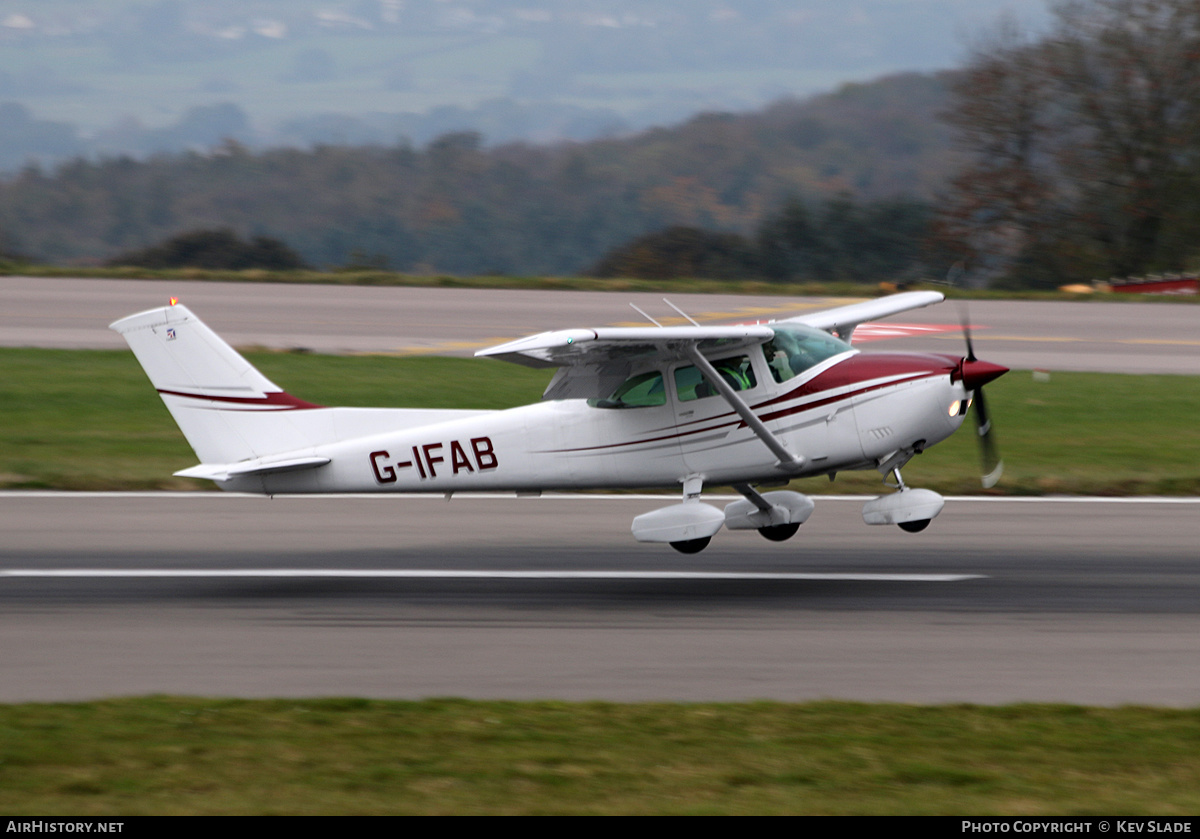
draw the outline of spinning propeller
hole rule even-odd
[[[999,457],[992,434],[992,424],[982,386],[1007,372],[1009,368],[977,359],[974,349],[969,321],[964,315],[963,322],[963,332],[966,342],[967,354],[962,360],[956,372],[963,382],[966,389],[974,392],[974,404],[977,435],[980,442],[983,469],[982,484],[985,489],[996,485],[1003,472],[1003,461]]]

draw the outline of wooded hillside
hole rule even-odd
[[[947,129],[936,117],[945,100],[948,77],[904,74],[804,101],[785,101],[751,114],[704,114],[678,126],[619,139],[547,146],[516,144],[489,149],[477,133],[446,134],[424,147],[336,147],[254,153],[230,141],[209,152],[135,159],[77,160],[50,171],[29,168],[0,182],[0,239],[7,249],[48,263],[97,263],[185,231],[226,228],[245,238],[264,236],[280,240],[314,266],[335,266],[363,260],[405,271],[460,273],[569,274],[585,270],[614,248],[648,232],[681,225],[750,235],[792,198],[820,201],[843,193],[867,201],[903,196],[928,199],[955,168]]]

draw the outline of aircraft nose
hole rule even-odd
[[[966,390],[975,390],[1008,372],[1009,368],[985,361],[964,359],[962,363],[961,375]]]

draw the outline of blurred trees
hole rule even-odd
[[[777,280],[833,279],[863,282],[906,281],[941,276],[949,266],[948,256],[929,252],[933,211],[928,203],[911,199],[897,199],[859,204],[844,194],[812,209],[795,198],[762,222],[757,235],[762,270],[767,277]]]
[[[249,242],[239,239],[230,229],[192,231],[174,236],[158,245],[138,251],[120,255],[110,260],[110,265],[155,268],[171,268],[190,267],[220,270],[239,270],[255,268],[274,270],[298,269],[306,267],[301,259],[282,242],[268,237],[255,237]]]
[[[750,240],[737,234],[715,232],[692,227],[677,226],[645,235],[612,251],[587,273],[599,277],[633,277],[649,279],[670,279],[680,277],[700,277],[712,279],[742,279],[760,275],[758,254]]]
[[[1019,284],[1053,285],[1072,280],[1181,269],[1198,255],[1200,176],[1200,4],[1194,0],[1063,0],[1053,7],[1054,25],[1048,34],[1034,40],[1005,23],[977,48],[967,68],[953,85],[953,102],[947,116],[973,159],[951,181],[941,221],[945,237],[958,243],[977,269]]]
[[[759,278],[777,281],[835,280],[855,282],[905,282],[940,277],[952,262],[951,254],[938,250],[932,238],[933,211],[929,204],[912,199],[858,203],[845,195],[823,202],[808,204],[794,197],[759,223],[754,239],[690,227],[677,226],[640,237],[613,250],[589,271],[596,276],[624,276],[651,279],[698,277],[717,279]]]

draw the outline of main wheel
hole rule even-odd
[[[930,523],[930,519],[899,522],[898,526],[903,530],[910,533],[916,533],[922,531],[928,527]]]
[[[702,538],[682,541],[670,542],[671,547],[677,551],[684,554],[694,554],[700,552],[710,544],[711,537],[704,537]]]
[[[768,540],[778,542],[786,541],[795,535],[800,527],[799,522],[779,525],[762,527],[757,531]]]

